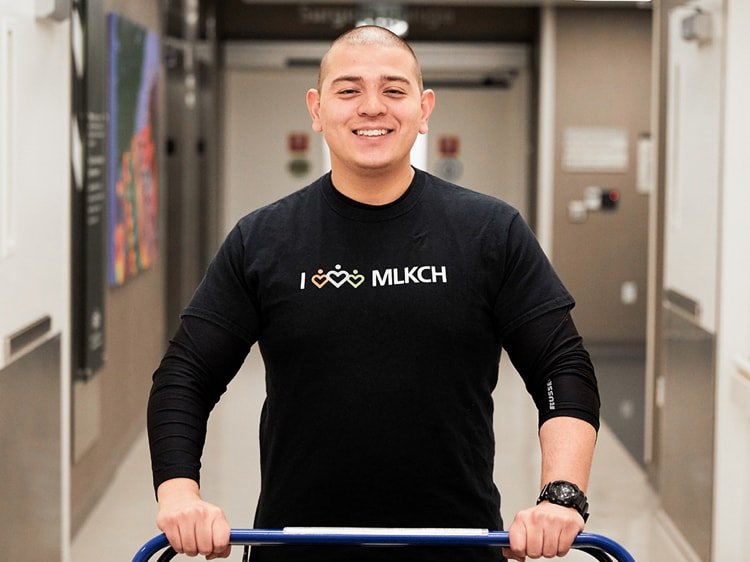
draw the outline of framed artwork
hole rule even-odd
[[[109,41],[109,109],[110,121],[108,131],[108,225],[108,278],[110,286],[120,286],[154,264],[158,256],[159,206],[157,125],[158,121],[158,88],[160,69],[160,44],[158,35],[118,14],[109,14],[108,19]]]

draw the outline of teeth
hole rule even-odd
[[[382,136],[389,132],[385,129],[381,129],[377,130],[357,130],[356,133],[359,136],[369,136],[367,137]]]

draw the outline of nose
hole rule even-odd
[[[358,114],[365,116],[375,116],[384,114],[387,110],[387,107],[377,92],[368,92],[361,98],[361,102],[358,108]]]

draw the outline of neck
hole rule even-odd
[[[397,200],[404,194],[409,187],[414,176],[414,169],[410,166],[393,173],[374,173],[370,175],[352,174],[334,166],[332,170],[332,182],[338,191],[348,197],[358,202],[370,205],[385,205]]]

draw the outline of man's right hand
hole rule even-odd
[[[164,532],[169,542],[176,552],[190,556],[203,555],[208,560],[228,557],[231,550],[229,543],[230,527],[222,510],[218,507],[202,500],[198,485],[194,480],[183,478],[176,478],[163,482],[157,489],[159,508],[157,519],[157,527]]]

